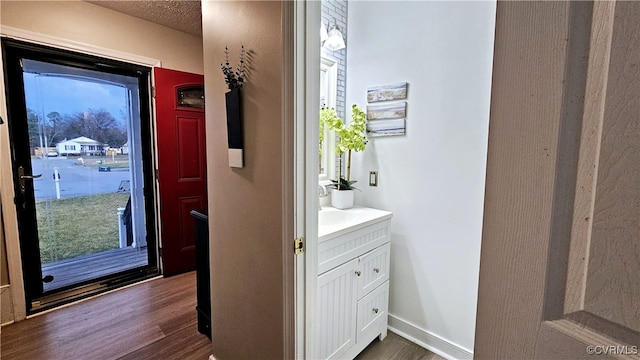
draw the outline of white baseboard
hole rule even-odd
[[[463,348],[458,345],[440,337],[409,322],[399,318],[392,314],[389,314],[389,318],[388,326],[389,330],[441,356],[451,360],[464,359],[473,359],[473,353],[468,350]]]

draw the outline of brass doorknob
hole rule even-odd
[[[22,194],[26,193],[26,185],[24,180],[27,179],[35,179],[39,178],[43,175],[42,174],[34,175],[25,175],[23,166],[19,166],[18,170],[19,180],[19,187]]]

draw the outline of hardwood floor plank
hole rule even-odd
[[[43,358],[60,359],[175,359],[206,359],[211,352],[211,343],[207,337],[197,332],[195,272],[162,279],[157,279],[88,300],[25,320],[2,328],[0,335],[2,359],[22,360]],[[169,356],[173,352],[177,357]]]
[[[121,360],[144,360],[171,359],[194,360],[206,360],[211,352],[211,345],[209,339],[193,330],[197,325],[194,321],[191,328],[185,328],[170,334],[162,341],[152,343],[133,352],[127,354],[119,358]]]
[[[107,294],[25,320],[2,328],[0,333],[1,359],[22,360],[42,359],[105,360],[206,360],[212,351],[210,339],[197,332],[196,295],[195,271],[167,278],[153,280]],[[355,359],[362,360],[440,360],[444,359],[390,331],[384,341],[375,340]]]
[[[405,339],[394,333],[389,331],[387,336],[383,341],[375,340],[361,353],[353,360],[440,360],[445,360],[444,358]]]

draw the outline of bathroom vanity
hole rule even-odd
[[[323,207],[319,214],[318,273],[317,315],[318,326],[317,359],[352,359],[377,337],[381,340],[387,335],[390,247],[390,220],[393,213],[375,209],[359,207],[344,210]]]

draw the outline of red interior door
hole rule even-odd
[[[163,274],[168,276],[195,270],[195,228],[194,219],[190,214],[191,209],[206,213],[207,197],[204,98],[204,77],[200,75],[165,69],[157,68],[154,71],[156,92],[158,165],[158,173],[160,200],[160,210]]]

